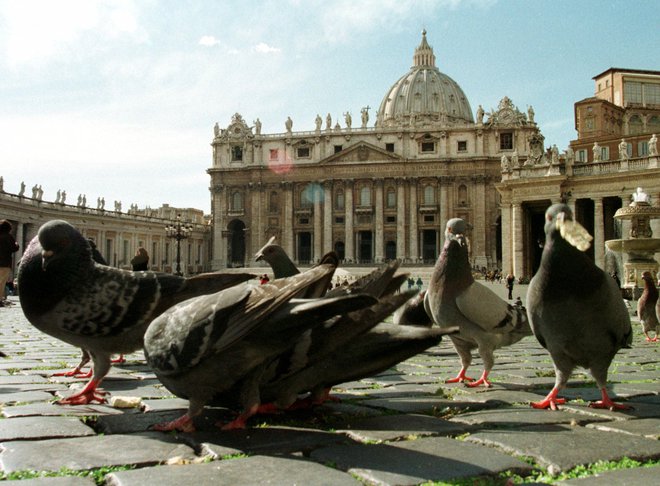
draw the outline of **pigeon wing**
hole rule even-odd
[[[455,302],[458,309],[468,320],[474,323],[487,332],[505,332],[510,329],[509,323],[515,314],[514,309],[491,290],[477,282],[473,282],[466,290],[456,297]]]

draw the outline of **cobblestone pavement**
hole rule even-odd
[[[111,396],[141,396],[143,408],[121,409],[106,405],[59,406],[52,403],[56,397],[65,396],[86,380],[50,376],[56,371],[72,368],[78,361],[79,351],[32,328],[25,319],[16,298],[11,298],[15,305],[0,309],[0,350],[8,356],[0,359],[0,477],[21,485],[136,485],[341,484],[411,485],[432,482],[455,484],[504,484],[508,474],[530,479],[540,471],[554,475],[599,461],[619,461],[626,457],[643,463],[574,480],[544,479],[545,484],[598,484],[635,485],[660,484],[660,345],[643,342],[638,321],[634,323],[636,336],[633,348],[619,352],[610,370],[610,387],[617,399],[634,407],[631,411],[595,410],[586,403],[600,396],[591,378],[582,372],[574,375],[564,395],[569,401],[559,412],[530,409],[528,401],[542,399],[554,383],[551,359],[532,336],[496,354],[492,389],[471,389],[459,384],[444,384],[445,379],[457,373],[460,363],[448,341],[379,375],[340,386],[334,392],[343,400],[306,411],[253,418],[245,431],[219,431],[214,422],[231,417],[225,409],[209,409],[197,423],[198,431],[191,434],[168,434],[149,431],[150,425],[182,415],[188,403],[169,394],[145,365],[140,352],[129,356],[126,364],[114,367],[103,385]],[[481,373],[478,357],[470,370],[473,376]],[[77,471],[91,471],[97,474],[78,477]],[[524,287],[514,293],[524,295]]]

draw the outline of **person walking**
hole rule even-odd
[[[135,271],[147,271],[148,269],[149,256],[145,248],[139,247],[136,252],[135,257],[131,260],[132,270]]]
[[[513,298],[512,291],[513,293],[514,284],[515,282],[515,278],[513,274],[509,273],[506,278],[506,287],[508,290],[508,300],[512,300]]]
[[[4,219],[0,221],[0,307],[7,305],[6,300],[6,286],[12,271],[12,258],[14,253],[19,250],[19,246],[11,234],[12,226],[10,222]]]

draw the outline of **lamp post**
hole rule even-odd
[[[188,238],[191,234],[194,226],[182,223],[180,214],[178,214],[176,218],[176,223],[167,225],[165,228],[167,238],[176,239],[177,248],[176,259],[176,275],[182,276],[180,264],[180,251],[181,241]]]

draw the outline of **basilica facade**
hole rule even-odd
[[[436,57],[423,32],[421,42],[414,51],[412,68],[395,81],[383,97],[374,120],[370,124],[369,107],[362,108],[356,124],[348,111],[341,120],[318,114],[309,131],[292,131],[293,121],[287,118],[284,133],[262,134],[259,118],[250,126],[237,112],[225,129],[216,124],[212,143],[213,163],[210,169],[213,222],[213,269],[250,265],[251,258],[272,235],[298,264],[317,263],[325,252],[335,250],[344,264],[374,264],[398,258],[405,264],[433,264],[443,243],[444,225],[449,218],[461,217],[469,223],[472,261],[477,267],[501,267],[503,257],[500,194],[495,186],[501,182],[503,164],[538,163],[544,154],[543,137],[535,121],[532,107],[522,111],[506,95],[495,109],[485,112],[481,105],[474,111],[460,85],[436,67]]]

